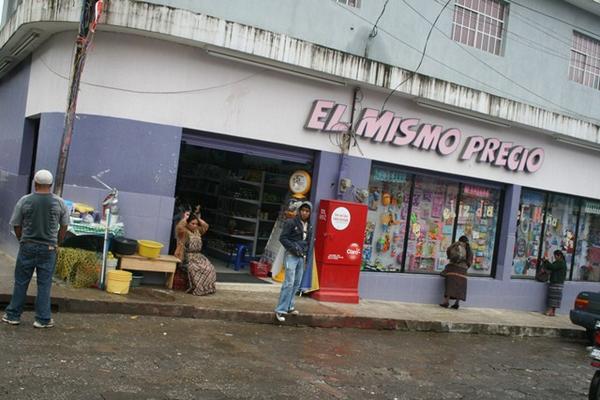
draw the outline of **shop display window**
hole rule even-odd
[[[369,191],[367,225],[363,250],[363,269],[390,272],[400,272],[402,268],[407,216],[410,199],[410,191],[412,183],[412,175],[380,167],[374,167],[371,173]]]
[[[473,252],[473,263],[468,272],[471,275],[476,275],[491,276],[499,212],[501,191],[499,190],[486,187],[464,184],[462,188],[461,192],[457,222],[457,228],[456,239],[463,235],[468,237],[470,241],[470,245]]]
[[[542,259],[553,260],[553,252],[558,249],[564,253],[567,266],[567,276],[569,276],[574,254],[575,240],[575,234],[577,226],[577,219],[579,211],[579,199],[571,196],[554,194],[550,194],[545,215],[544,239],[542,253]]]
[[[582,281],[589,281],[600,282],[600,203],[592,201],[584,200],[582,204],[576,244],[576,252],[574,262],[573,280]]]
[[[373,166],[370,178],[367,221],[363,251],[362,271],[399,272],[433,274],[440,273],[448,263],[446,250],[460,235],[465,235],[469,238],[474,254],[474,262],[468,273],[477,276],[490,276],[492,272],[499,211],[501,204],[501,190],[479,185],[461,184],[447,179],[412,174],[394,169],[390,167]]]
[[[409,221],[409,233],[406,263],[406,271],[416,273],[440,273],[447,263],[446,250],[452,242],[453,231],[456,214],[456,207],[459,184],[440,179],[427,177],[416,177],[411,201],[412,205]]]
[[[517,223],[517,230],[514,250],[513,267],[512,277],[519,278],[533,278],[537,267],[540,248],[540,240],[542,232],[546,195],[542,192],[524,189],[521,194],[521,201]]]

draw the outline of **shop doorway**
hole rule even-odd
[[[262,255],[275,225],[288,203],[291,194],[288,185],[291,174],[300,169],[312,174],[312,155],[302,150],[297,151],[279,148],[271,149],[267,146],[250,142],[237,142],[233,145],[213,137],[199,137],[184,134],[180,155],[176,188],[176,215],[183,209],[193,209],[200,204],[200,215],[211,227],[203,238],[203,253],[213,262],[218,274],[237,272],[248,274],[249,268],[244,263],[250,259],[257,259]],[[240,251],[243,255],[242,262],[243,267],[236,271],[235,265]]]

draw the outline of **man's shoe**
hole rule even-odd
[[[7,315],[6,314],[2,317],[1,321],[6,323],[10,325],[18,325],[20,324],[20,320],[15,320],[9,319]]]
[[[35,328],[39,328],[41,329],[46,328],[50,328],[54,327],[54,320],[52,319],[47,323],[42,323],[36,320],[35,322],[34,320],[33,327]]]
[[[281,322],[285,322],[285,316],[281,313],[277,313],[276,311],[275,315],[278,321]]]
[[[454,309],[459,309],[459,305],[460,304],[456,303],[452,305],[451,308]]]
[[[299,315],[299,311],[295,309],[292,309],[288,311],[288,314],[295,315]]]

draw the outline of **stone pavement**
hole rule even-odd
[[[585,331],[581,328],[571,324],[567,315],[547,317],[539,313],[485,308],[462,308],[458,310],[444,309],[436,305],[369,300],[363,300],[357,305],[319,302],[303,295],[297,302],[297,309],[302,313],[297,316],[289,316],[284,324],[304,326],[334,328],[352,328],[490,334],[512,336],[536,336],[585,338]],[[132,289],[128,295],[116,295],[96,289],[73,289],[59,282],[54,286],[52,303],[58,312],[99,313],[112,313],[210,319],[257,323],[278,324],[272,311],[278,299],[279,285],[217,283],[217,294],[199,297],[154,286]],[[4,306],[9,302],[13,283],[14,260],[0,252],[0,302]],[[29,294],[35,294],[34,278]],[[24,319],[34,317],[25,313]],[[33,296],[27,302],[33,304]]]

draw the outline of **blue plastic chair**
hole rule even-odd
[[[232,263],[235,271],[238,271],[249,265],[251,258],[248,254],[248,249],[246,245],[241,244],[237,244],[234,249],[234,251],[230,254],[230,258],[228,262],[227,267]]]

